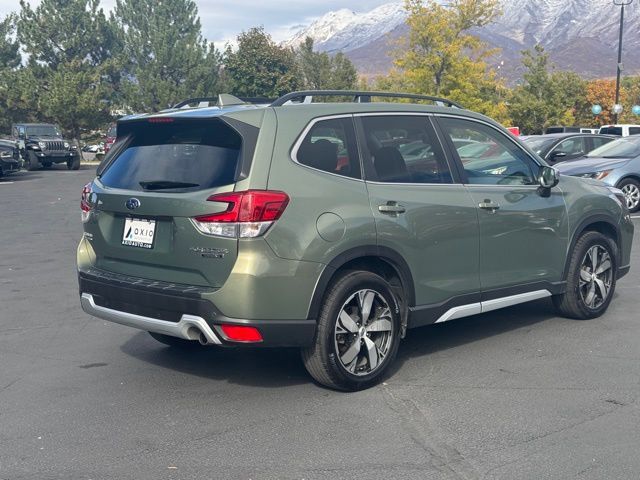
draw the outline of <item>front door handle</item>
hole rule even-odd
[[[395,215],[407,212],[406,209],[403,205],[401,205],[396,202],[390,201],[383,205],[379,205],[378,208],[379,212],[386,214],[390,214]]]
[[[491,213],[495,213],[500,207],[499,203],[495,203],[488,199],[486,199],[482,202],[478,204],[479,208],[487,210],[491,212]]]

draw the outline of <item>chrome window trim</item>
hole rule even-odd
[[[505,185],[483,184],[464,184],[465,187],[474,188],[502,188],[519,189],[536,190],[540,188],[540,185],[520,185],[516,184],[512,185]]]
[[[464,187],[463,183],[423,183],[389,182],[384,182],[367,180],[366,182],[367,184],[378,185],[403,186],[419,186],[442,187],[452,187],[450,186]]]

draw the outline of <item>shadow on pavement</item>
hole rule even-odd
[[[210,347],[202,346],[195,341],[192,348],[179,348],[166,346],[154,340],[144,331],[134,336],[120,347],[123,352],[135,358],[157,366],[214,380],[221,380],[236,384],[258,387],[273,388],[301,384],[312,383],[302,363],[298,349],[277,349]]]
[[[226,381],[237,384],[273,388],[313,382],[306,372],[297,349],[265,349],[204,347],[195,342],[191,350],[168,347],[158,343],[145,333],[139,333],[122,345],[121,350],[132,357],[162,367],[201,377]],[[405,340],[401,343],[398,355],[387,376],[391,376],[402,369],[403,362],[410,358],[423,357],[427,363],[430,354],[470,343],[542,322],[555,317],[556,313],[550,300],[542,300],[484,314],[435,325],[410,330]]]

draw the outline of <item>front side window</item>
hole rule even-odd
[[[463,137],[474,141],[475,143],[456,149],[463,166],[469,184],[508,185],[537,185],[534,173],[536,165],[525,152],[505,135],[493,128],[478,122],[447,117],[439,120],[445,133],[454,141]]]
[[[298,148],[295,156],[298,163],[323,171],[352,178],[361,179],[361,170],[357,150],[352,118],[337,118],[318,121],[311,128]]]
[[[568,156],[576,156],[580,155],[584,153],[583,138],[581,137],[575,137],[562,141],[554,150],[554,152],[559,152],[564,153]]]
[[[437,183],[452,183],[452,177],[443,152],[427,117],[419,116],[385,115],[387,116],[361,116],[364,135],[366,140],[366,162],[373,165],[376,180],[381,182],[430,184]]]

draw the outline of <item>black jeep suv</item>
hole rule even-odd
[[[12,135],[18,144],[23,159],[28,170],[35,170],[41,167],[49,168],[53,163],[66,163],[68,170],[78,170],[80,166],[80,154],[76,146],[65,140],[57,126],[50,124],[17,124],[12,127]]]

